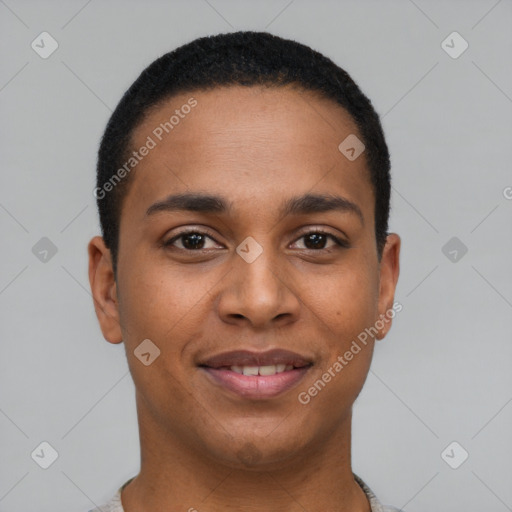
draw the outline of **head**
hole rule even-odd
[[[390,157],[379,118],[370,101],[346,72],[325,56],[302,44],[266,33],[240,32],[200,38],[160,57],[148,66],[126,92],[109,120],[98,152],[96,196],[103,238],[111,253],[114,271],[117,267],[121,213],[123,202],[132,181],[134,167],[127,165],[121,179],[118,172],[129,160],[135,147],[133,141],[135,129],[150,112],[178,93],[189,93],[236,85],[244,87],[262,86],[277,89],[287,85],[302,91],[308,91],[339,105],[350,115],[365,146],[365,160],[369,179],[373,188],[375,205],[374,225],[376,246],[380,258],[386,240],[390,205]]]
[[[306,46],[265,33],[239,32],[198,39],[157,59],[144,70],[122,98],[109,121],[99,149],[96,193],[103,237],[96,237],[89,243],[89,273],[97,313],[104,336],[111,344],[123,341],[137,392],[139,416],[144,413],[148,430],[163,432],[178,443],[227,464],[272,465],[317,448],[331,434],[346,429],[352,406],[363,385],[370,365],[374,340],[383,338],[389,330],[398,273],[399,237],[387,232],[390,194],[389,156],[379,118],[371,103],[345,71],[324,56]],[[209,362],[220,354],[243,349],[258,353],[273,349],[293,351],[308,363],[297,387],[272,397],[238,396],[211,377]],[[347,139],[364,151],[350,159],[339,145]],[[145,365],[138,356],[150,352]],[[360,334],[371,328],[363,344]]]

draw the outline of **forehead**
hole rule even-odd
[[[179,94],[162,102],[148,111],[143,122],[135,130],[132,139],[132,150],[137,150],[145,145],[153,147],[139,162],[131,178],[133,182],[128,195],[147,202],[177,191],[216,191],[241,200],[270,197],[295,189],[319,191],[325,193],[338,189],[353,200],[367,202],[373,194],[368,177],[364,153],[354,161],[349,161],[338,149],[339,144],[351,134],[361,138],[352,117],[339,105],[314,93],[291,87],[230,86]]]
[[[340,137],[350,134],[358,134],[358,130],[351,116],[340,105],[313,92],[290,86],[274,87],[252,86],[229,86],[178,94],[151,107],[146,113],[144,120],[134,131],[133,141],[135,145],[142,143],[147,135],[151,135],[164,145],[183,144],[201,144],[205,149],[208,145],[225,144],[238,144],[246,150],[252,147],[259,151],[258,142],[263,140],[267,143],[272,141],[272,149],[281,146],[285,137],[293,134],[294,144],[331,152],[338,147]],[[277,139],[271,136],[279,130],[282,136]]]

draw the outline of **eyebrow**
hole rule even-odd
[[[213,195],[198,193],[185,193],[172,195],[151,205],[146,212],[146,217],[153,215],[159,212],[188,211],[209,214],[218,214],[227,213],[232,210],[232,203],[217,195]],[[280,216],[300,215],[333,211],[356,214],[364,226],[364,217],[360,208],[357,204],[341,196],[321,194],[304,194],[304,195],[288,199],[281,205]]]

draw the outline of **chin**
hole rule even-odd
[[[291,463],[293,459],[303,454],[304,448],[299,442],[299,440],[294,438],[292,432],[290,435],[280,436],[275,436],[270,443],[268,437],[256,437],[253,435],[245,435],[244,438],[228,438],[221,451],[219,448],[223,443],[215,443],[215,446],[211,446],[211,457],[216,463],[220,463],[231,469],[251,471],[268,471],[277,470],[285,467]]]

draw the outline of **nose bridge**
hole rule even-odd
[[[253,300],[258,299],[263,302],[268,302],[269,304],[277,299],[283,285],[279,278],[276,266],[276,259],[273,255],[270,249],[265,249],[252,263],[242,262],[238,262],[239,270],[242,277],[242,291],[247,292],[247,295],[254,294]]]
[[[268,245],[262,246],[259,255],[254,259],[245,256],[258,249],[252,242],[248,240],[248,245],[240,244],[237,253],[233,258],[232,269],[227,278],[226,286],[223,291],[219,305],[219,312],[224,321],[232,322],[235,320],[249,322],[254,326],[264,326],[279,318],[285,317],[292,318],[298,314],[298,300],[287,285],[285,276],[280,273],[281,264],[279,258]]]

